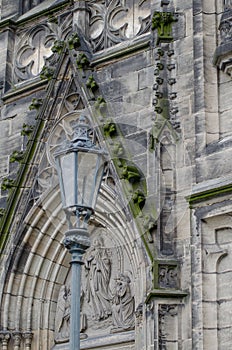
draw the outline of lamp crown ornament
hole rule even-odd
[[[74,133],[73,138],[71,142],[71,145],[75,147],[75,146],[79,147],[90,148],[97,148],[96,144],[92,141],[91,136],[92,130],[89,126],[86,121],[86,117],[84,116],[80,116],[79,121],[74,127]]]

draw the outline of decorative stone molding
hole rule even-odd
[[[72,26],[70,25],[72,17],[67,16],[62,22],[58,17],[56,22],[52,21],[45,23],[39,24],[26,31],[19,33],[18,37],[19,37],[15,47],[15,51],[14,82],[16,83],[37,77],[40,73],[43,67],[54,63],[53,59],[55,55],[60,54],[64,50],[65,46],[64,38],[66,38],[71,31]]]
[[[40,72],[47,59],[53,54],[51,50],[52,45],[55,39],[55,35],[51,32],[51,28],[46,25],[40,25],[31,29],[22,36],[18,43],[16,47],[16,53],[15,74],[18,80],[19,81],[28,79],[37,76]],[[37,45],[38,40],[42,45]]]
[[[158,274],[159,274],[158,279],[158,283],[160,288],[175,288],[177,289],[179,285],[179,281],[178,274],[177,266],[173,265],[161,265],[160,263]]]
[[[22,333],[18,331],[14,331],[12,334],[12,336],[14,343],[14,350],[19,350],[20,348],[22,337]]]
[[[158,309],[159,334],[158,335],[159,349],[168,349],[170,345],[177,342],[178,340],[178,305],[176,304],[159,304]]]
[[[10,332],[8,331],[1,331],[0,334],[0,339],[2,347],[2,350],[8,350],[8,343],[11,337]]]
[[[143,308],[144,304],[142,303],[140,303],[137,307],[135,311],[136,324],[139,328],[142,324],[143,320]]]
[[[44,1],[45,0],[25,0],[23,1],[22,2],[22,13],[25,13],[30,10]]]
[[[161,12],[157,11],[153,13],[152,24],[152,28],[153,30],[157,29],[157,45],[161,42],[170,42],[173,40],[172,31],[172,23],[177,21],[177,18],[175,14],[171,12]]]
[[[232,8],[232,1],[230,0],[224,0],[224,8],[227,9]]]
[[[214,65],[218,67],[221,70],[230,76],[231,76],[232,72],[232,10],[231,3],[229,7],[229,1],[225,8],[225,10],[221,18],[220,24],[219,27],[221,43],[220,44],[216,49],[214,54],[213,61]]]
[[[81,317],[80,330],[82,339],[89,339],[94,338],[100,334],[104,336],[116,333],[128,332],[135,328],[135,301],[134,280],[133,275],[130,269],[130,265],[121,254],[120,249],[115,247],[112,240],[101,229],[94,231],[94,237],[92,237],[92,245],[86,252],[83,257],[82,279],[81,300]],[[70,319],[70,301],[71,295],[69,278],[60,289],[57,305],[55,331],[55,341],[57,344],[68,341],[69,337]],[[143,306],[137,309],[138,322],[142,315]],[[126,264],[127,269],[123,270],[122,265]],[[122,264],[121,259],[125,260]]]
[[[178,262],[174,261],[170,261],[166,260],[167,261],[156,261],[154,265],[154,274],[155,278],[154,282],[155,288],[168,289],[179,289],[180,285],[180,281],[179,270]]]
[[[33,335],[33,333],[31,332],[24,332],[23,335],[25,346],[25,350],[30,350],[31,348],[32,341]]]
[[[94,52],[106,49],[131,38],[148,32],[150,28],[150,3],[146,0],[142,0],[137,3],[128,2],[126,6],[124,1],[120,0],[96,1],[90,0],[92,1],[88,1],[88,6],[90,13],[89,32],[90,30],[90,39]],[[120,25],[116,26],[117,19],[120,19]]]
[[[23,343],[24,343],[24,347],[22,347],[26,350],[30,350],[33,336],[33,333],[31,332],[27,332],[15,331],[11,332],[7,331],[0,331],[0,343],[2,347],[0,348],[3,350],[8,350],[8,344],[11,338],[13,341],[13,350],[17,350],[21,349]]]
[[[128,10],[123,4],[121,0],[113,0],[108,3],[96,1],[92,2],[89,2],[90,16],[90,33],[92,46],[94,51],[101,50],[121,42],[126,39],[126,30],[129,23],[126,22],[118,28],[113,27],[113,18],[119,14],[126,14]],[[97,33],[96,28],[98,28]]]

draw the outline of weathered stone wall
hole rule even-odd
[[[230,19],[231,2],[199,1],[128,1],[113,0],[109,1],[46,1],[20,4],[2,1],[0,31],[1,60],[0,64],[1,98],[0,132],[1,234],[1,294],[0,345],[4,349],[17,349],[20,344],[30,349],[66,349],[69,336],[69,325],[64,316],[68,304],[70,276],[69,257],[61,242],[66,228],[66,220],[61,207],[56,175],[50,163],[48,142],[56,142],[82,114],[86,114],[95,128],[99,142],[109,151],[110,165],[99,196],[95,219],[91,219],[90,230],[94,254],[103,254],[108,263],[108,279],[103,287],[108,313],[98,314],[93,288],[88,290],[91,261],[86,254],[83,272],[82,333],[83,348],[118,349],[210,349],[229,348],[232,342],[228,331],[231,327],[230,316],[224,310],[230,308],[230,290],[228,286],[230,276],[231,242],[231,129],[230,27],[223,27]],[[120,283],[126,285],[126,295],[130,300],[130,312],[122,302],[122,311],[117,311],[118,290]],[[7,17],[15,15],[10,21],[3,21]]]

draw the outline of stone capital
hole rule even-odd
[[[1,331],[0,334],[0,342],[2,346],[2,348],[3,350],[7,350],[7,346],[8,342],[10,339],[11,335],[9,331]]]

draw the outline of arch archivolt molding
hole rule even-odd
[[[57,329],[57,322],[63,323],[63,317],[58,314],[58,306],[62,288],[69,286],[69,255],[62,243],[63,237],[67,227],[65,215],[61,206],[60,195],[56,185],[52,190],[45,192],[30,211],[25,219],[25,230],[14,259],[8,272],[2,297],[2,324],[5,330],[12,332],[33,333],[32,348],[39,346],[50,349],[54,341],[54,330],[57,341],[65,341],[68,335],[60,334],[61,328]],[[91,314],[90,310],[94,307],[94,293],[92,285],[92,295],[84,300],[84,310],[90,326],[95,331],[85,329],[85,336],[94,336],[98,333],[113,332],[121,329],[126,330],[133,329],[135,323],[130,318],[136,305],[140,303],[146,291],[146,284],[144,280],[146,273],[145,259],[138,233],[127,215],[113,189],[104,182],[99,195],[95,217],[90,223],[89,229],[92,243],[101,255],[104,250],[105,258],[110,266],[109,281],[101,283],[108,283],[108,297],[109,313],[108,317]],[[124,315],[118,314],[116,299],[117,288],[121,289],[122,285],[127,286],[127,291],[131,298],[131,308],[125,311]],[[88,275],[96,262],[97,258],[90,257],[84,262],[83,273],[83,283],[86,289]],[[95,326],[100,320],[103,324],[100,328]],[[118,320],[124,316],[124,323],[120,324]],[[116,310],[116,314],[112,314],[113,306]],[[95,311],[99,307],[95,305]],[[56,321],[59,316],[60,320]]]

